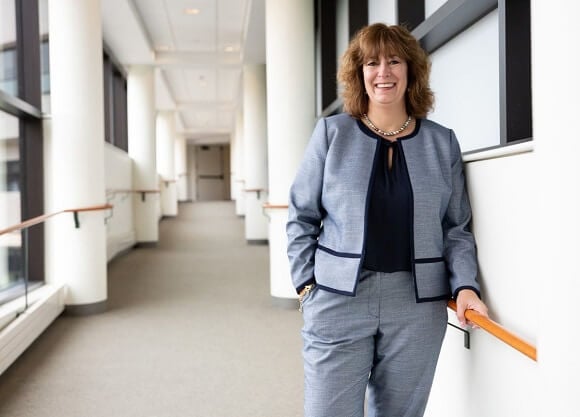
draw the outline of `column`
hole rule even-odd
[[[245,216],[245,194],[243,191],[245,187],[244,157],[243,114],[241,106],[236,113],[235,136],[235,153],[231,155],[231,159],[235,159],[235,170],[233,188],[232,188],[234,197],[236,204],[235,211],[238,216]]]
[[[102,205],[106,203],[104,167],[104,115],[101,13],[99,0],[61,0],[49,2],[48,9],[50,25],[51,117],[45,124],[47,130],[45,154],[47,180],[46,185],[46,212]],[[59,215],[46,222],[46,280],[50,283],[64,283],[67,289],[65,303],[70,314],[89,314],[105,311],[107,302],[107,265],[105,211],[90,211],[79,213],[79,228],[75,227],[72,214],[66,213]]]
[[[159,188],[157,178],[156,155],[155,119],[154,71],[152,67],[135,65],[129,68],[127,79],[128,135],[128,152],[133,161],[133,186],[136,192],[134,196],[134,215],[136,238],[137,243],[141,245],[155,245],[158,240],[158,226]]]
[[[159,111],[157,116],[156,125],[157,155],[157,164],[158,172],[161,177],[161,187],[160,191],[161,205],[161,212],[162,216],[177,216],[177,192],[175,170],[175,124],[173,111]]]
[[[237,146],[237,131],[236,127],[234,131],[230,138],[230,198],[232,201],[236,201],[236,183],[237,161],[235,157]]]
[[[266,28],[268,143],[268,154],[269,202],[271,208],[267,210],[270,218],[269,230],[271,293],[274,304],[295,307],[296,292],[291,282],[286,251],[287,242],[285,230],[289,188],[292,182],[315,123],[314,9],[310,0],[285,1],[275,0],[266,0]]]
[[[268,220],[264,213],[263,206],[267,199],[267,137],[266,114],[266,70],[264,64],[245,65],[243,74],[244,86],[244,97],[243,101],[244,115],[244,134],[245,199],[245,234],[247,242],[251,244],[266,244],[268,240]]]
[[[182,202],[189,201],[188,192],[188,181],[187,158],[187,149],[186,138],[182,136],[177,136],[175,143],[175,168],[177,184],[177,201]]]
[[[577,236],[580,229],[580,190],[578,183],[580,168],[578,161],[580,146],[577,135],[571,132],[570,123],[578,117],[578,98],[580,86],[577,82],[565,82],[577,78],[578,56],[568,52],[577,49],[577,41],[580,37],[580,27],[577,23],[577,18],[580,14],[580,3],[569,1],[551,3],[540,1],[531,1],[532,49],[532,86],[534,153],[536,160],[536,175],[530,180],[539,192],[537,199],[539,226],[530,237],[537,242],[537,253],[531,253],[529,259],[540,266],[529,285],[539,285],[538,314],[538,357],[540,405],[537,415],[572,416],[578,414],[578,391],[577,380],[580,369],[576,334],[580,285],[578,277],[578,256],[580,245]],[[555,88],[546,82],[547,77],[555,77],[565,83],[567,87]],[[541,58],[547,54],[559,57],[557,69]],[[559,34],[552,29],[555,20],[562,29]]]

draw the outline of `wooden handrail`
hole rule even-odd
[[[137,194],[141,194],[141,201],[145,202],[145,198],[146,194],[151,194],[149,193],[158,194],[161,192],[159,189],[109,189],[105,191],[108,196],[114,196],[117,194],[129,194],[133,193]]]
[[[288,205],[275,204],[265,203],[262,207],[266,209],[287,209],[288,207]]]
[[[466,318],[481,328],[510,346],[527,356],[532,360],[537,361],[537,352],[535,347],[509,331],[496,322],[484,316],[473,310],[466,310],[465,315]],[[449,308],[456,312],[457,308],[456,302],[451,299],[448,303]]]
[[[107,188],[106,193],[110,194],[121,193],[158,193],[161,191],[158,189],[108,189]]]
[[[97,211],[111,209],[113,206],[109,204],[102,204],[104,205],[95,206],[91,206],[82,208],[66,209],[61,212],[66,212],[68,213],[73,212],[78,212]]]
[[[43,222],[50,218],[59,214],[66,213],[73,213],[104,210],[111,209],[113,206],[109,204],[102,205],[70,209],[66,209],[56,212],[35,217],[15,225],[13,225],[7,228],[0,230],[0,235],[2,235],[15,231],[28,228],[35,225]]]

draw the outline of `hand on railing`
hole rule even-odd
[[[537,362],[537,352],[535,347],[509,331],[499,324],[487,317],[480,314],[476,311],[468,309],[464,311],[466,319],[483,329],[533,360]],[[448,301],[448,307],[457,312],[457,303],[453,300]]]
[[[473,290],[468,289],[464,289],[459,291],[456,302],[457,306],[457,310],[456,311],[458,320],[463,327],[469,325],[476,329],[480,327],[465,317],[465,310],[471,310],[475,311],[484,317],[488,317],[488,309],[487,307]]]

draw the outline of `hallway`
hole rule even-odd
[[[293,417],[302,415],[302,374],[300,328],[303,321],[296,310],[285,310],[272,307],[269,292],[268,247],[246,245],[243,220],[235,216],[233,202],[181,203],[178,217],[161,220],[159,245],[155,248],[137,248],[109,263],[109,310],[104,314],[85,317],[61,316],[0,378],[0,417],[195,417]]]

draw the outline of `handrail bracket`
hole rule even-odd
[[[74,210],[76,211],[73,211],[73,215],[75,224],[75,228],[80,228],[80,224],[78,215],[78,211]]]
[[[458,326],[448,322],[447,324],[452,327],[459,330],[459,331],[463,332],[464,336],[464,346],[466,349],[470,349],[470,332]]]

